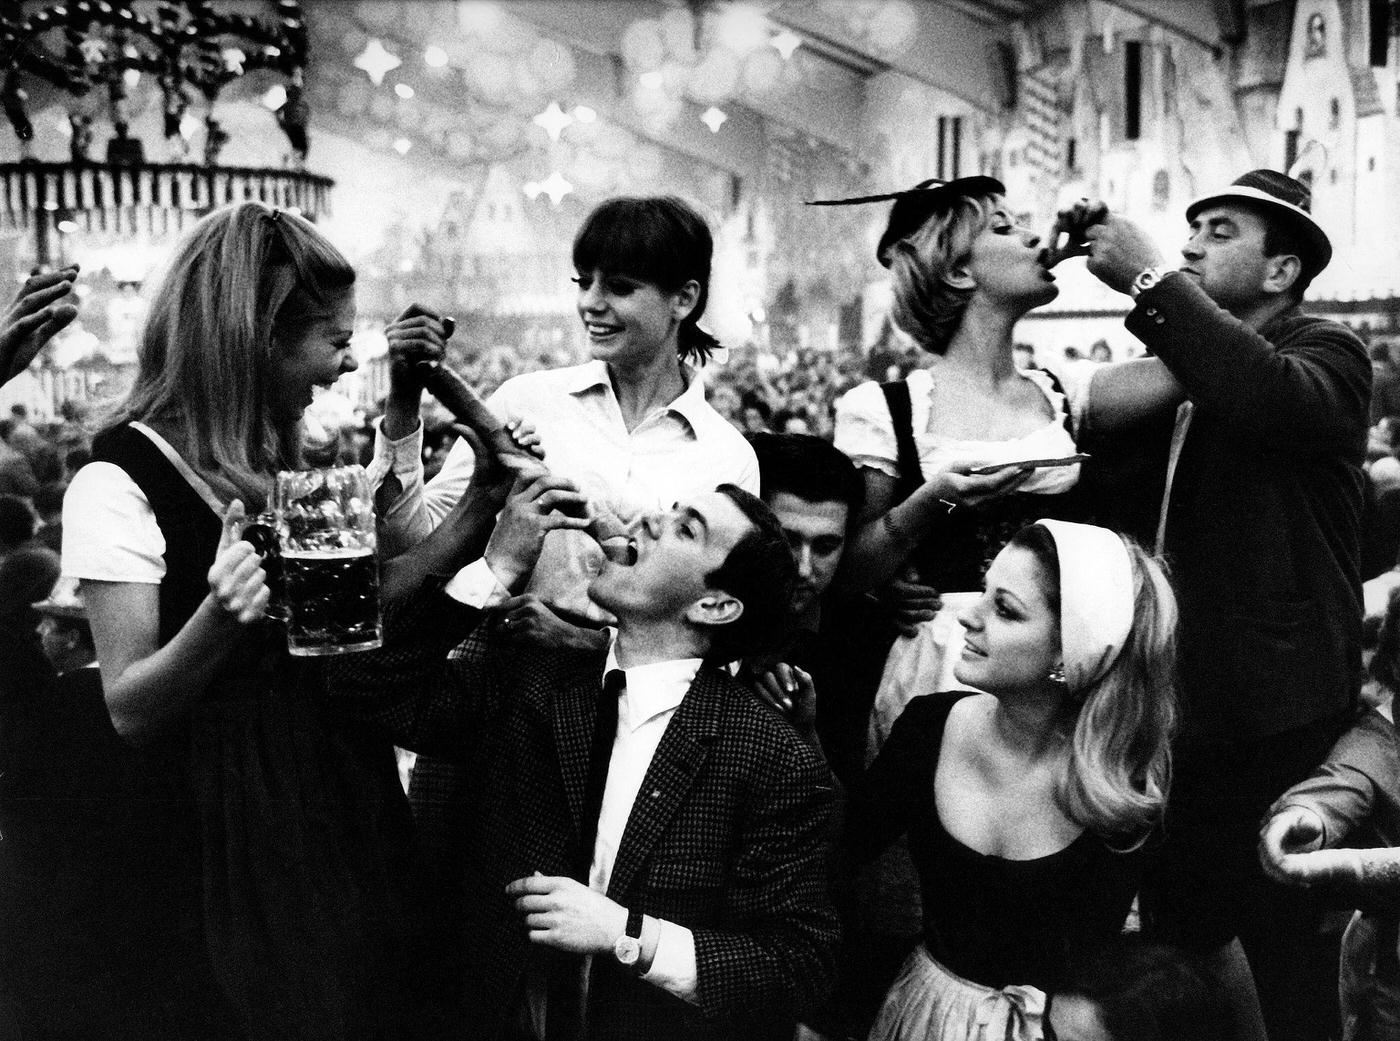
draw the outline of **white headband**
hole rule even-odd
[[[1050,532],[1058,558],[1060,578],[1060,622],[1064,675],[1069,690],[1077,693],[1101,679],[1117,659],[1127,641],[1134,615],[1134,583],[1130,556],[1122,539],[1115,533],[1099,526],[1044,519],[1034,522]]]

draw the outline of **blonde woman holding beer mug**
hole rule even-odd
[[[100,662],[105,698],[115,730],[144,753],[166,782],[170,798],[133,810],[132,841],[148,843],[150,871],[122,886],[126,928],[134,931],[131,997],[147,1036],[175,1038],[378,1038],[404,1033],[411,979],[405,970],[413,913],[401,885],[408,821],[391,745],[329,719],[305,660],[288,657],[284,632],[264,618],[269,595],[259,553],[241,535],[245,519],[263,510],[276,472],[300,466],[301,422],[314,393],[357,367],[349,346],[355,320],[355,273],[340,253],[310,222],[289,213],[244,201],[206,215],[180,242],[150,301],[134,387],[94,440],[94,461],[76,475],[65,500],[64,572],[80,581]]]

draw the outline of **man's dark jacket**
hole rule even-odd
[[[838,927],[827,889],[827,837],[834,790],[828,769],[794,731],[722,671],[703,667],[668,726],[640,788],[612,870],[608,895],[620,904],[691,929],[695,939],[699,1005],[689,1004],[619,968],[608,953],[594,957],[588,1011],[590,1037],[616,1039],[719,1039],[790,1038],[796,1017],[822,1001],[831,980]],[[494,1038],[520,1009],[524,971],[533,954],[521,918],[503,893],[508,882],[535,873],[566,875],[579,856],[579,823],[606,652],[531,651],[497,645],[480,625],[449,660],[448,652],[475,624],[480,614],[435,591],[418,595],[389,617],[383,650],[344,658],[331,677],[334,697],[362,700],[405,746],[465,765],[472,820],[462,866],[465,909],[463,1037]]]
[[[1187,738],[1253,740],[1337,716],[1354,703],[1359,689],[1362,609],[1359,550],[1371,367],[1361,340],[1343,326],[1290,308],[1256,332],[1218,307],[1188,275],[1172,275],[1140,295],[1126,325],[1181,381],[1195,407],[1172,483],[1165,545],[1180,605],[1180,665]]]

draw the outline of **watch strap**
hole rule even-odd
[[[1129,294],[1134,300],[1143,292],[1156,286],[1168,274],[1173,270],[1162,266],[1153,266],[1144,269],[1135,276],[1129,287]]]
[[[640,940],[642,934],[643,923],[644,915],[640,909],[629,909],[627,919],[625,930],[626,935]]]

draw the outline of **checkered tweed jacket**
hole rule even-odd
[[[594,957],[588,1008],[590,1036],[609,1039],[790,1039],[795,1019],[821,1002],[831,982],[839,926],[829,899],[826,870],[833,783],[825,764],[786,725],[722,671],[703,668],[668,727],[641,787],[618,852],[607,895],[622,905],[688,927],[696,939],[698,1002],[692,1006],[620,969],[608,956]],[[463,1038],[495,1038],[519,1008],[528,959],[540,957],[503,890],[510,881],[533,873],[567,874],[576,857],[589,751],[605,652],[523,651],[496,645],[486,627],[475,628],[478,613],[433,590],[416,596],[386,618],[386,645],[378,651],[342,657],[330,665],[333,696],[386,725],[396,741],[419,751],[462,763],[467,801],[475,815],[462,856],[466,914]],[[470,630],[466,644],[449,658],[453,645]]]

